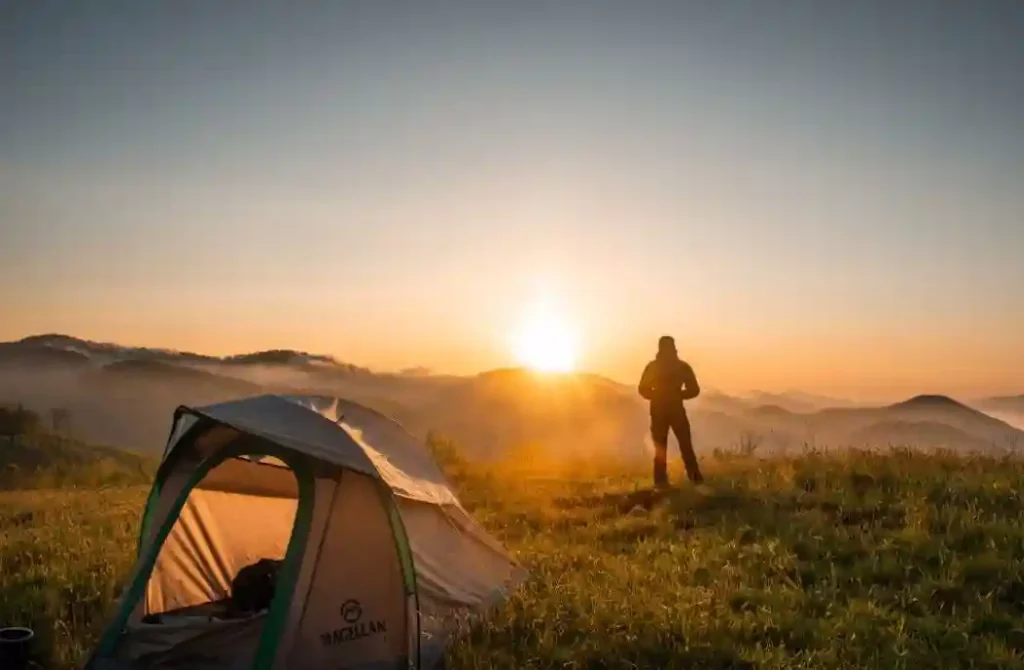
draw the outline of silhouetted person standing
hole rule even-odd
[[[674,433],[690,480],[698,484],[704,481],[693,449],[690,426],[683,402],[699,396],[700,388],[692,367],[679,358],[673,337],[664,336],[659,339],[657,357],[645,367],[638,388],[640,395],[650,402],[651,434],[655,447],[654,472],[654,484],[659,487],[668,485],[666,460],[669,428]]]

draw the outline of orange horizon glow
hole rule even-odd
[[[397,324],[379,329],[353,327],[341,318],[323,319],[313,328],[295,318],[265,321],[249,318],[234,328],[194,317],[175,322],[147,314],[126,315],[124,320],[70,319],[71,309],[58,319],[25,314],[0,326],[0,340],[8,341],[34,334],[59,332],[96,341],[111,341],[122,345],[172,349],[221,356],[271,349],[290,349],[331,355],[345,362],[384,372],[423,367],[439,374],[476,374],[490,369],[519,366],[541,371],[575,371],[600,374],[627,385],[635,384],[644,364],[653,356],[657,337],[664,331],[676,335],[681,356],[693,365],[703,387],[729,393],[796,390],[852,399],[897,399],[921,393],[939,393],[961,398],[1022,393],[1018,371],[1024,368],[1024,353],[1014,349],[1008,337],[1003,347],[984,347],[982,334],[920,338],[911,342],[897,338],[879,339],[866,336],[784,335],[751,339],[717,337],[712,333],[688,332],[685,328],[643,328],[624,335],[609,326],[606,338],[590,319],[574,318],[564,309],[545,308],[534,300],[524,300],[525,308],[491,324],[477,323],[474,329],[423,327],[411,331]]]

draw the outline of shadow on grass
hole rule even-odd
[[[757,666],[752,662],[744,659],[733,652],[722,648],[701,647],[678,650],[653,646],[643,647],[635,646],[624,643],[617,652],[575,656],[571,667],[596,668],[698,668],[710,670],[752,670]]]
[[[591,496],[563,497],[555,499],[554,506],[559,509],[573,509],[586,508],[599,512],[610,510],[623,514],[627,514],[638,508],[649,511],[657,504],[669,498],[674,490],[658,489],[638,489],[627,492],[614,492]]]
[[[858,496],[838,501],[802,491],[762,493],[737,488],[721,489],[706,487],[699,489],[686,487],[671,489],[642,489],[591,496],[556,498],[555,507],[567,510],[591,509],[598,517],[634,515],[659,508],[667,510],[676,530],[688,531],[704,528],[746,528],[760,535],[772,534],[792,536],[801,529],[852,528],[892,531],[904,528],[907,522],[905,509],[897,503],[883,501],[867,502]],[[740,541],[751,541],[753,537],[745,537]],[[652,534],[657,532],[657,527],[651,526]]]
[[[570,625],[558,627],[555,640],[547,639],[545,644],[537,644],[535,638],[536,632],[528,622],[520,621],[500,630],[476,630],[467,640],[474,648],[500,649],[509,654],[495,664],[500,667],[527,667],[520,659],[528,655],[530,667],[554,668],[559,667],[605,669],[620,668],[699,668],[711,670],[753,670],[757,665],[741,657],[735,649],[724,646],[692,643],[681,630],[648,631],[629,635],[577,629]],[[457,650],[449,667],[480,667],[473,663],[464,663]]]

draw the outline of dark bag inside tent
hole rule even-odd
[[[228,599],[179,610],[165,614],[172,615],[188,614],[195,615],[203,615],[221,619],[246,618],[269,608],[273,598],[278,574],[283,561],[267,558],[263,558],[255,563],[243,567],[232,580],[230,595]],[[163,622],[163,614],[150,614],[143,617],[143,623],[158,624]]]

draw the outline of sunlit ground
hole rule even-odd
[[[1017,492],[1024,486],[1024,465],[1018,460],[912,453],[830,455],[811,453],[792,458],[705,457],[711,492],[696,491],[683,482],[677,458],[671,464],[678,490],[659,497],[648,493],[647,463],[556,462],[557,450],[514,451],[505,462],[484,466],[465,462],[454,445],[434,445],[467,510],[530,570],[528,581],[451,649],[449,670],[493,668],[696,668],[786,670],[793,668],[1024,668],[1024,531]],[[40,666],[57,670],[78,667],[95,642],[133,562],[135,537],[146,488],[0,493],[0,620],[35,628]]]

